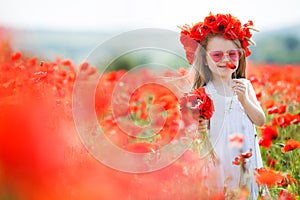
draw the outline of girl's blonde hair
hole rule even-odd
[[[192,65],[196,72],[195,71],[195,76],[193,86],[193,88],[198,88],[206,85],[207,82],[211,80],[211,72],[207,64],[206,55],[206,51],[207,45],[209,41],[212,37],[224,37],[222,36],[223,35],[210,33],[207,36],[198,46],[197,50],[195,51],[194,60]],[[239,60],[239,64],[237,70],[232,74],[232,78],[245,78],[246,76],[246,58],[245,53],[243,49],[239,40],[232,40],[236,46],[240,49],[242,49],[242,54],[240,59]]]

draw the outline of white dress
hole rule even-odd
[[[217,167],[219,172],[218,182],[216,184],[222,192],[225,184],[229,190],[239,187],[241,173],[240,167],[231,163],[234,161],[235,157],[239,157],[240,153],[248,152],[250,150],[252,151],[252,155],[247,162],[246,167],[250,174],[247,176],[242,176],[245,182],[245,177],[250,178],[246,182],[252,199],[257,199],[258,193],[258,188],[253,175],[254,169],[262,167],[262,160],[257,140],[255,127],[245,112],[236,95],[230,97],[226,97],[218,94],[211,81],[205,87],[206,91],[212,99],[214,104],[215,110],[210,122],[210,139],[213,147],[218,159],[219,163]],[[229,135],[236,133],[242,133],[244,137],[244,141],[242,147],[238,149],[230,146]],[[244,81],[248,81],[247,79],[243,79]]]

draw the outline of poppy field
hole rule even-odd
[[[0,39],[0,199],[158,199],[226,199],[221,193],[207,193],[208,188],[203,187],[200,183],[203,178],[196,167],[202,162],[197,158],[197,154],[191,149],[187,150],[182,156],[166,167],[149,173],[128,173],[113,169],[101,163],[90,154],[89,149],[84,146],[75,126],[72,104],[74,85],[77,79],[87,83],[97,73],[97,69],[85,62],[76,67],[71,60],[58,58],[53,61],[43,61],[33,56],[27,56],[22,52],[14,52],[7,41]],[[247,77],[252,83],[258,98],[266,114],[266,123],[261,127],[257,127],[257,135],[265,167],[255,170],[255,180],[261,187],[262,191],[260,195],[260,199],[299,199],[300,189],[299,183],[300,177],[300,65],[255,64],[248,61]],[[177,96],[169,89],[157,84],[147,84],[134,90],[126,104],[121,100],[116,103],[117,107],[114,117],[110,115],[113,91],[127,71],[120,70],[106,73],[102,75],[95,93],[95,112],[106,136],[113,143],[127,151],[138,153],[144,153],[156,151],[173,140],[181,129]],[[151,83],[151,72],[144,70],[140,70],[141,76],[135,76],[128,81],[137,82],[147,79]],[[165,76],[181,76],[187,73],[186,68],[180,68],[175,75],[170,72],[166,72]],[[143,133],[152,136],[140,141],[137,134],[141,132],[137,127],[146,127]],[[236,199],[247,199],[247,191],[241,190],[236,193]],[[131,122],[139,126],[126,123],[124,116],[129,113],[131,117]],[[131,129],[132,135],[125,134],[124,129]],[[211,181],[218,177],[212,176],[204,180]],[[124,123],[121,129],[118,125],[119,119]],[[150,124],[155,133],[146,128]],[[264,187],[268,187],[268,193],[263,192]],[[151,104],[160,106],[151,109]]]

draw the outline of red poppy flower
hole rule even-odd
[[[296,124],[300,122],[300,113],[299,113],[295,115],[293,115],[293,118],[290,123],[292,124]]]
[[[190,31],[189,37],[194,40],[198,42],[199,43],[203,40],[206,35],[210,32],[210,29],[201,22],[199,22],[193,26]]]
[[[232,134],[228,136],[230,146],[237,148],[241,148],[243,144],[244,140],[244,135],[240,133],[234,133],[236,134]]]
[[[37,59],[36,58],[32,58],[26,61],[28,62],[26,64],[30,67],[34,67],[37,63]]]
[[[235,165],[240,165],[244,166],[244,165],[246,162],[245,158],[246,159],[247,159],[251,157],[252,155],[252,150],[249,151],[244,153],[239,154],[239,157],[235,157],[234,161],[231,163]]]
[[[252,155],[252,151],[250,148],[250,151],[240,154],[240,158],[246,159],[251,157]]]
[[[241,34],[240,35],[241,30],[241,28],[240,30],[241,25],[240,21],[235,18],[232,17],[232,19],[229,23],[225,31],[224,32],[224,36],[226,39],[230,39],[233,40],[238,39]]]
[[[236,157],[235,158],[233,162],[232,160],[232,164],[236,165],[240,165],[241,161],[240,158]]]
[[[213,29],[211,28],[213,27],[216,20],[216,16],[214,14],[213,16],[211,12],[207,17],[205,17],[204,21],[204,25],[208,27],[209,29]]]
[[[250,55],[251,55],[251,53],[249,49],[248,48],[249,44],[250,45],[248,41],[249,40],[244,40],[240,43],[242,43],[242,48],[244,49],[246,57]]]
[[[287,141],[285,145],[281,150],[283,153],[287,153],[286,152],[294,150],[300,147],[300,142],[297,141],[293,139],[291,139]]]
[[[297,184],[297,180],[294,178],[292,178],[290,174],[285,174],[287,175],[284,175],[280,181],[278,183],[279,186],[285,187],[289,185],[290,184]]]
[[[259,145],[268,149],[269,148],[270,148],[272,144],[272,140],[269,138],[263,138],[259,140]]]
[[[236,67],[237,66],[232,63],[228,62],[226,62],[226,67],[230,69],[235,69]]]
[[[275,116],[272,120],[273,125],[279,126],[282,127],[286,127],[292,124],[295,124],[300,122],[300,114],[293,115],[289,113],[285,113],[287,114],[280,115],[276,117]]]
[[[244,30],[244,36],[247,38],[251,38],[252,36],[252,35],[249,29],[248,28],[244,28],[243,32]]]
[[[279,192],[278,196],[278,200],[295,200],[295,197],[291,194],[290,194],[288,190],[284,189],[283,189]]]
[[[278,137],[278,133],[275,127],[267,125],[263,127],[262,133],[263,137],[268,137],[273,140],[277,138]]]
[[[155,98],[153,103],[154,105],[156,104],[160,104],[164,109],[165,110],[175,109],[177,105],[177,101],[176,101],[177,99],[173,96],[175,95],[168,94],[166,93],[165,95],[163,94],[160,96],[156,98]]]
[[[211,29],[212,32],[215,33],[224,33],[230,20],[230,17],[228,20],[228,15],[223,15],[217,14],[216,19],[216,21],[214,23],[212,28]]]
[[[276,113],[280,114],[285,113],[286,109],[286,105],[279,105],[278,108],[278,112]]]
[[[267,168],[261,167],[263,168],[255,169],[255,180],[258,185],[268,185],[266,186],[270,187],[277,184],[277,182],[281,180],[282,179],[282,175],[278,172],[272,169],[268,168]]]
[[[262,137],[259,141],[259,145],[264,147],[266,148],[270,148],[272,144],[272,140],[276,139],[278,136],[278,134],[276,128],[272,126],[267,125],[261,128],[262,130],[261,135],[262,133]]]
[[[281,114],[285,112],[286,112],[286,105],[276,105],[278,106],[274,106],[267,109],[269,115],[270,114],[276,114],[274,113],[278,114]]]
[[[79,67],[79,71],[86,70],[88,69],[89,65],[87,62],[82,62],[84,63],[81,63]]]
[[[203,39],[203,36],[201,32],[201,26],[204,24],[201,22],[199,22],[195,24],[191,29],[190,34],[190,38],[191,38],[199,42]]]
[[[71,66],[72,65],[72,61],[68,59],[61,61],[61,64],[64,66]]]
[[[275,103],[274,99],[269,99],[264,102],[263,103],[264,106],[263,107],[267,109],[268,109],[274,106],[275,104]]]
[[[16,52],[12,54],[11,57],[11,61],[15,61],[21,58],[22,57],[22,53],[20,52]]]
[[[270,154],[268,154],[267,159],[267,163],[269,167],[274,167],[277,161],[278,160],[272,159]]]
[[[198,46],[198,43],[194,40],[189,37],[185,34],[182,33],[180,37],[180,40],[184,47],[186,53],[186,57],[190,65],[191,64],[192,64],[194,59],[194,55],[196,50]]]
[[[244,27],[250,27],[248,26],[252,27],[254,25],[252,20],[248,20],[248,22],[244,24]]]
[[[262,91],[258,91],[257,93],[256,91],[256,97],[260,102],[262,95]]]
[[[213,101],[212,100],[205,91],[205,90],[202,86],[201,88],[195,89],[190,93],[186,93],[181,99],[180,102],[180,106],[181,112],[185,115],[189,112],[191,112],[194,119],[196,119],[196,120],[200,118],[205,120],[209,120],[211,118],[214,111]]]

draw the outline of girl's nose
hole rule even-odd
[[[228,54],[224,54],[223,58],[222,59],[222,60],[229,61],[230,61],[229,55]]]

